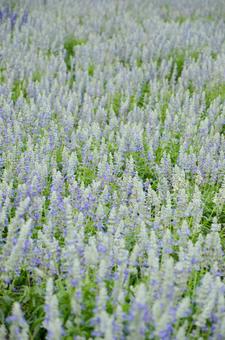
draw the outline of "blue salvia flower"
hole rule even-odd
[[[13,315],[9,316],[7,320],[10,325],[10,328],[9,339],[17,339],[21,338],[27,340],[25,339],[29,339],[28,330],[29,330],[28,325],[25,319],[21,310],[20,304],[17,302],[16,301],[13,305],[12,314]]]

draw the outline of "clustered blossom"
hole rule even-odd
[[[63,339],[164,339],[224,339],[225,331],[225,102],[225,2],[221,0],[131,0],[127,1],[87,0],[67,0],[1,1],[0,7],[0,291],[0,339],[26,339],[30,338]]]

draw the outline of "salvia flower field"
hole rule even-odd
[[[26,0],[8,1],[0,0],[0,340],[64,339],[68,340],[99,339],[116,340],[225,339],[225,78],[225,0]]]

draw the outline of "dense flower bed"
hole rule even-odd
[[[0,12],[0,339],[78,339],[136,340],[155,339],[215,339],[225,339],[225,153],[225,0],[62,0],[8,1],[1,0]]]

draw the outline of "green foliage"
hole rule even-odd
[[[212,59],[216,60],[218,55],[218,53],[214,51],[211,51],[211,55]]]
[[[175,18],[175,22],[179,23],[181,25],[182,24],[189,19],[189,17],[180,15],[181,16],[179,16]]]
[[[143,62],[141,58],[138,58],[136,61],[137,68],[138,66],[140,68],[143,64]]]
[[[176,82],[179,79],[182,73],[185,61],[185,57],[184,53],[180,52],[178,52],[172,57],[173,59],[171,74],[171,78],[172,76],[172,75],[176,68]]]
[[[27,98],[27,92],[25,82],[24,80],[15,80],[12,87],[12,93],[11,97],[14,103],[15,103],[20,96],[24,96],[22,97]]]
[[[62,164],[63,160],[62,156],[63,152],[63,146],[59,147],[58,147],[55,152],[56,161],[58,170],[61,171],[62,169]]]
[[[220,97],[223,102],[225,101],[225,83],[219,83],[210,88],[206,88],[205,93],[206,107],[208,108],[213,101],[218,97]]]
[[[218,184],[214,184],[206,183],[208,184],[204,184],[201,188],[203,205],[203,216],[201,222],[202,228],[202,232],[205,233],[209,232],[210,229],[213,221],[214,216],[215,217],[217,218],[217,222],[221,224],[225,222],[225,204],[223,210],[219,212],[214,202],[215,193],[218,192],[219,186]]]
[[[132,111],[134,108],[136,104],[136,95],[132,95],[130,98],[129,108],[128,111]]]
[[[195,90],[195,88],[192,82],[190,81],[188,85],[188,89],[190,94],[190,96],[192,96]]]
[[[202,269],[198,271],[194,270],[190,273],[190,275],[187,286],[188,290],[187,289],[186,295],[190,296],[192,298],[196,291],[196,287],[199,286],[201,280],[205,273],[205,271],[206,270]]]
[[[145,81],[141,88],[141,92],[139,97],[137,101],[137,106],[140,107],[144,107],[147,97],[150,95],[150,86],[149,82]]]
[[[23,270],[18,278],[15,278],[13,282],[8,287],[0,282],[0,322],[3,323],[6,318],[11,314],[13,303],[16,301],[20,303],[23,312],[26,320],[28,323],[30,331],[29,338],[32,339],[40,339],[45,337],[46,332],[43,328],[42,325],[44,318],[44,304],[45,288],[42,283],[38,285],[33,282],[30,277],[29,273],[25,270]]]
[[[200,53],[197,50],[195,51],[181,50],[175,49],[171,51],[168,56],[169,60],[171,57],[172,61],[172,65],[170,73],[168,76],[168,80],[170,81],[171,80],[174,73],[175,71],[176,73],[175,80],[178,81],[182,74],[185,62],[188,58],[190,58],[196,61],[198,58]]]
[[[5,68],[1,67],[0,68],[0,85],[4,83],[5,81],[5,75],[4,74]]]
[[[57,294],[58,303],[60,307],[60,310],[63,322],[63,324],[64,326],[71,315],[72,310],[71,305],[71,299],[74,293],[74,289],[69,285],[66,285],[65,282],[60,279],[58,279],[57,281],[56,279],[55,285],[57,289]]]
[[[85,225],[85,231],[86,241],[90,238],[88,237],[95,235],[97,232],[96,227],[95,229],[94,223],[92,219],[88,219]]]
[[[90,64],[88,68],[88,75],[91,77],[93,77],[95,68],[93,64]]]
[[[177,158],[179,154],[180,145],[179,144],[179,140],[175,140],[167,143],[162,143],[157,149],[155,154],[156,156],[156,162],[159,164],[164,154],[169,155],[171,160],[172,165],[173,164],[176,164]]]
[[[135,162],[135,167],[137,171],[139,177],[144,181],[145,181],[148,179],[156,180],[156,176],[153,168],[151,168],[151,167],[146,156],[140,152],[132,152],[131,154]]]
[[[89,270],[83,284],[82,288],[82,292],[84,304],[84,307],[82,311],[82,318],[84,322],[82,323],[81,328],[81,332],[83,336],[86,336],[86,338],[90,338],[93,328],[90,324],[90,320],[94,315],[94,310],[96,297],[97,289],[95,274],[93,270]]]
[[[76,179],[81,182],[83,182],[85,186],[89,185],[93,182],[96,177],[96,174],[95,169],[88,167],[84,165],[81,165],[77,170],[75,174]]]
[[[125,237],[125,243],[126,249],[130,252],[132,251],[137,241],[137,232],[134,230],[127,233],[127,235]]]
[[[114,111],[117,116],[119,115],[119,111],[120,109],[122,96],[121,93],[116,93],[113,98],[112,103],[112,107]]]
[[[108,153],[110,154],[111,152],[112,156],[118,149],[118,145],[115,143],[109,142],[107,143],[108,149]]]
[[[66,51],[65,61],[67,68],[68,71],[72,70],[71,69],[71,57],[75,56],[74,55],[74,50],[76,46],[84,45],[87,42],[85,41],[87,40],[83,39],[76,38],[72,36],[69,36],[65,39],[64,44],[64,48]]]
[[[40,82],[41,80],[42,75],[40,71],[37,71],[33,73],[32,80],[35,82]]]
[[[162,124],[163,127],[166,117],[166,111],[168,107],[170,98],[171,98],[171,93],[169,92],[161,99],[160,100],[161,105],[160,116],[160,120]]]

